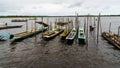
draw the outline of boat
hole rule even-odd
[[[78,38],[79,44],[85,44],[85,40],[86,38],[84,30],[84,27],[80,25],[78,31]]]
[[[60,33],[60,38],[61,40],[65,40],[65,39],[70,32],[70,31],[69,27],[68,29],[65,29],[64,32],[63,31],[61,35]]]
[[[64,30],[57,27],[52,30],[49,30],[43,33],[43,39],[47,41],[48,41],[53,38],[62,33]]]
[[[30,30],[23,32],[12,35],[10,35],[10,40],[11,38],[12,43],[21,41],[29,37],[31,37],[42,32],[43,32],[47,30],[47,27],[42,27],[37,30]]]
[[[73,43],[77,33],[77,30],[74,28],[73,28],[66,38],[68,44],[72,44]]]
[[[61,27],[65,30],[60,34],[60,39],[61,41],[65,40],[65,39],[70,32],[71,30],[72,29],[68,28],[68,24],[70,24],[72,22],[68,20],[68,22],[57,22],[57,25],[64,26],[64,27]],[[65,25],[66,25],[67,26],[65,26]]]
[[[94,26],[90,25],[89,28],[90,26],[90,31],[92,31],[96,28]]]
[[[119,49],[120,49],[120,36],[112,32],[103,32],[102,35],[102,37],[108,41],[108,42],[112,44]]]
[[[27,19],[18,18],[16,19],[12,19],[11,22],[27,22]]]
[[[1,25],[0,30],[4,29],[15,28],[21,28],[23,26],[21,25],[17,25],[15,26],[2,26]]]
[[[4,41],[8,39],[10,35],[10,33],[3,33],[5,34],[1,34],[0,37],[0,41]]]
[[[36,21],[35,23],[41,24],[45,27],[50,26],[48,24],[41,21]]]

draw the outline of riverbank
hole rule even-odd
[[[26,16],[22,15],[24,16],[20,15],[14,15],[8,16],[10,15],[6,16],[0,16],[0,18],[25,18],[38,17],[77,17],[74,15],[69,15],[57,16]],[[101,15],[101,17],[119,17],[120,15]],[[89,16],[87,15],[78,15],[78,17],[84,17]],[[98,17],[100,15],[89,15],[91,17]]]

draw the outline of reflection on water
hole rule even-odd
[[[75,42],[71,45],[67,45],[65,41],[60,41],[60,37],[58,36],[55,38],[49,41],[45,41],[41,38],[42,36],[43,35],[39,34],[36,36],[36,40],[35,41],[35,37],[31,37],[20,42],[10,45],[10,40],[0,42],[0,67],[3,68],[57,68],[55,67],[64,68],[109,68],[119,68],[120,64],[120,51],[110,44],[100,36],[99,37],[99,45],[96,45],[96,29],[95,32],[89,32],[89,37],[88,41],[89,45],[80,45],[76,43],[79,41],[75,40]],[[109,22],[112,22],[112,28],[111,28],[113,32],[117,33],[117,30],[116,30],[120,24],[120,17],[102,17],[102,25],[103,31],[108,31],[108,28]],[[10,24],[21,24],[24,26],[21,28],[13,29],[1,30],[0,32],[9,32],[14,34],[17,33],[25,31],[25,22],[17,23],[12,23],[9,18],[2,18],[1,20],[0,18],[0,22],[7,22]],[[81,23],[83,25],[84,19],[85,18],[81,17],[79,19]],[[35,28],[31,26],[30,25],[34,22],[29,21],[29,29]],[[55,22],[55,18],[54,17],[49,20],[50,21]],[[47,22],[46,19],[45,17],[44,21]],[[39,25],[36,26],[39,27]]]

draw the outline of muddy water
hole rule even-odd
[[[8,44],[11,42],[9,40],[2,42],[0,42],[0,68],[120,68],[120,51],[110,44],[100,36],[99,37],[99,43],[100,44],[96,45],[96,39],[95,34],[96,36],[96,31],[94,32],[89,32],[89,38],[88,45],[78,45],[76,40],[72,45],[68,45],[64,42],[61,42],[59,36],[49,41],[46,41],[42,40],[41,35],[42,34],[38,34],[36,37],[37,39],[35,42],[35,37],[33,37],[26,39],[21,42],[15,43],[17,44],[12,45]],[[108,31],[109,22],[113,23],[112,24],[111,30],[116,33],[117,33],[117,29],[120,24],[120,17],[104,17],[101,19],[103,31]],[[25,31],[25,26],[21,27],[23,28],[13,29],[1,30],[1,32],[5,32],[16,33],[20,32]],[[19,23],[12,23],[11,24],[10,19],[1,19],[1,22],[9,22],[10,25],[21,24],[25,25],[25,22]],[[31,29],[35,27],[30,25],[32,24],[31,20],[29,24],[29,29]],[[84,21],[84,18],[79,17],[81,18],[78,19],[82,22]],[[50,21],[53,22],[54,22],[55,18],[51,18]],[[48,19],[44,19],[45,22],[46,21]],[[39,25],[38,26],[39,28]]]

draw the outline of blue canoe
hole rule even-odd
[[[0,40],[7,40],[4,38],[8,38],[10,35],[10,33],[5,33],[0,35]]]

